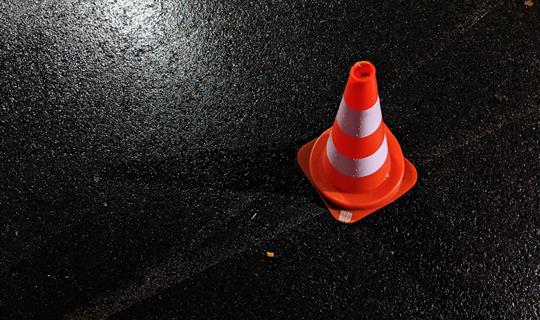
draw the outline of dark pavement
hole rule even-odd
[[[539,2],[529,8],[521,2],[419,1],[412,2],[356,1],[276,1],[259,3],[238,1],[65,0],[55,1],[3,0],[0,9],[0,319],[315,319],[540,319],[540,17]],[[363,59],[373,61],[377,68],[383,117],[420,173],[418,184],[402,198],[352,226],[334,222],[295,162],[296,150],[332,124],[351,64]],[[264,252],[273,251],[277,257],[268,259]]]

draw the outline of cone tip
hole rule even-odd
[[[374,66],[371,62],[367,61],[359,61],[354,64],[351,69],[351,74],[355,81],[364,82],[370,81],[371,80],[375,78],[376,70]]]

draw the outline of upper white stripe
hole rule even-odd
[[[388,152],[386,134],[379,149],[369,156],[364,158],[354,159],[349,158],[341,154],[336,148],[330,135],[328,139],[326,149],[329,161],[336,170],[345,175],[358,178],[368,176],[374,173],[382,167],[387,158]]]
[[[359,138],[368,136],[375,132],[380,125],[382,118],[380,103],[378,98],[374,105],[368,109],[364,110],[354,110],[347,105],[344,98],[342,98],[336,119],[341,130],[348,135]]]

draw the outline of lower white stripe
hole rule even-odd
[[[348,135],[359,138],[369,136],[378,129],[382,121],[382,117],[379,99],[378,98],[373,106],[365,110],[354,110],[347,105],[344,98],[342,98],[336,119],[341,130]]]
[[[385,136],[381,145],[374,153],[369,156],[364,158],[354,159],[349,158],[341,154],[336,148],[330,135],[328,139],[326,149],[329,161],[336,170],[345,175],[358,178],[368,176],[376,172],[383,165],[386,160],[388,153],[387,140]]]

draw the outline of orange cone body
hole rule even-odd
[[[416,168],[403,156],[399,143],[383,122],[378,92],[375,67],[367,61],[362,61],[353,65],[337,115],[332,127],[326,131],[318,138],[303,146],[298,153],[298,161],[303,171],[321,195],[333,217],[344,223],[353,223],[393,201],[413,187],[417,178]]]

